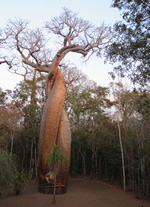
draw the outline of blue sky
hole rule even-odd
[[[105,22],[109,24],[113,24],[120,16],[120,14],[118,10],[113,8],[110,8],[112,1],[110,0],[56,0],[23,0],[25,1],[17,0],[5,0],[1,2],[0,11],[1,20],[4,24],[10,17],[12,19],[16,17],[21,17],[25,19],[31,20],[31,24],[39,26],[52,18],[51,17],[59,15],[62,10],[63,7],[66,7],[71,10],[78,13],[80,17],[81,17],[97,25],[101,22],[105,21]]]
[[[112,0],[52,0],[23,0],[25,1],[17,0],[5,0],[1,2],[0,9],[0,27],[4,27],[9,18],[10,19],[20,18],[31,21],[29,22],[32,27],[38,27],[43,26],[45,22],[50,20],[52,17],[57,16],[62,12],[62,8],[65,7],[73,11],[74,12],[78,13],[78,16],[98,26],[103,22],[107,24],[112,25],[118,20],[120,19],[120,13],[117,9],[111,8]],[[103,59],[92,57],[85,65],[79,56],[72,61],[80,69],[86,74],[87,74],[89,78],[95,81],[102,86],[107,86],[111,79],[109,75],[108,76],[108,71],[111,71],[113,66],[107,64],[106,66],[103,62]],[[15,75],[10,75],[4,67],[0,66],[0,87],[5,89],[14,87],[16,83],[21,79]]]

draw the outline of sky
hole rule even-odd
[[[21,18],[25,20],[29,20],[31,28],[39,27],[44,25],[46,21],[51,21],[52,17],[59,16],[63,10],[63,6],[74,12],[78,14],[78,16],[88,21],[97,26],[101,25],[104,21],[104,23],[112,26],[116,21],[121,20],[121,16],[119,11],[115,8],[111,8],[112,0],[56,0],[58,1],[52,0],[27,0],[23,1],[19,0],[6,0],[1,2],[0,11],[0,28],[4,27],[9,19],[15,20],[15,18]],[[68,60],[77,66],[78,69],[82,70],[84,74],[85,74],[92,80],[96,81],[99,86],[107,87],[112,80],[108,72],[112,71],[113,66],[109,64],[104,64],[104,59],[95,57],[91,57],[85,64],[79,54],[69,60],[70,56],[68,56]],[[0,87],[4,89],[13,89],[16,85],[21,80],[20,76],[13,74],[9,73],[6,66],[0,64]]]

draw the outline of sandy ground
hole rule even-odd
[[[143,206],[142,205],[142,201],[135,199],[133,195],[128,193],[126,193],[118,187],[116,187],[100,181],[91,180],[86,178],[87,179],[79,178],[70,178],[69,181],[68,188],[68,192],[65,194],[56,196],[56,204],[51,204],[52,199],[52,195],[45,195],[38,192],[37,191],[37,183],[33,183],[32,186],[28,187],[21,195],[15,196],[8,196],[10,197],[0,199],[0,207],[49,207],[54,206],[61,207],[150,207],[150,203],[149,203],[145,201]]]

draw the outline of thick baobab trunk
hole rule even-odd
[[[67,190],[68,177],[69,171],[70,162],[70,158],[71,140],[71,133],[69,121],[66,113],[64,109],[63,109],[61,117],[60,122],[59,128],[58,135],[56,143],[57,144],[64,147],[61,149],[64,151],[65,155],[65,160],[62,165],[59,166],[57,176],[57,185],[58,185],[57,189],[57,193],[65,193]]]
[[[63,149],[66,155],[66,162],[64,165],[60,166],[57,175],[57,184],[56,193],[65,193],[67,188],[68,174],[69,170],[70,152],[71,135],[69,122],[66,113],[64,109],[64,105],[66,94],[66,90],[65,81],[63,76],[60,70],[58,69],[54,80],[49,93],[44,109],[43,114],[41,125],[40,141],[39,150],[39,191],[45,193],[53,193],[54,179],[54,173],[50,171],[50,169],[47,162],[47,159],[49,155],[50,147],[53,143],[59,144],[63,146]]]

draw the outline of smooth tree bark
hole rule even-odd
[[[53,193],[53,188],[52,188],[54,180],[54,176],[53,172],[50,172],[47,163],[47,159],[49,152],[49,147],[54,143],[61,145],[62,145],[65,153],[65,155],[68,161],[65,166],[61,170],[61,166],[57,174],[57,184],[58,188],[56,190],[57,193],[64,193],[66,192],[68,177],[69,168],[71,137],[71,133],[68,119],[66,115],[66,113],[64,109],[64,104],[66,93],[65,81],[62,74],[60,70],[58,69],[56,74],[55,81],[50,93],[49,93],[44,109],[43,116],[41,124],[41,128],[40,143],[39,150],[40,148],[39,157],[39,191],[45,193]],[[49,82],[50,82],[54,80],[49,80]],[[50,90],[50,88],[47,89]]]

